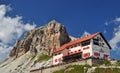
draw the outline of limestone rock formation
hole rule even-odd
[[[32,53],[36,54],[39,53],[39,54],[42,53],[50,55],[52,54],[52,51],[64,44],[72,40],[69,38],[68,32],[67,34],[66,29],[61,23],[58,23],[58,22],[54,20],[50,22],[49,21],[48,25],[34,29],[29,32],[26,33],[24,38],[23,40],[19,40],[17,41],[9,55],[11,57],[15,56],[18,57],[29,51]]]

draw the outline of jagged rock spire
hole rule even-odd
[[[15,49],[14,47],[10,54],[10,56],[18,56],[18,57],[29,51],[30,51],[30,46],[32,45],[36,48],[38,53],[41,54],[39,53],[43,53],[51,55],[53,50],[70,41],[72,39],[70,39],[68,34],[64,26],[60,23],[55,20],[53,20],[49,22],[48,25],[47,25],[43,27],[34,29],[29,32],[26,33],[28,34],[26,34],[24,39],[21,41],[21,39],[17,45],[15,45]]]

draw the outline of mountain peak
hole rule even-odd
[[[58,20],[57,22],[54,18],[54,20],[52,20],[47,24],[52,23],[58,23]]]
[[[37,52],[43,53],[51,55],[51,52],[55,49],[66,43],[70,41],[69,35],[68,34],[64,26],[56,21],[57,20],[53,20],[49,22],[48,25],[44,26],[41,28],[40,27],[32,30],[31,31],[26,33],[24,38],[23,40],[19,40],[19,42],[16,42],[16,43],[11,52],[10,53],[10,57],[16,56],[17,57],[18,57],[25,54],[26,52],[31,51],[32,51],[32,53],[36,55]],[[32,45],[33,47],[31,48],[30,46]]]

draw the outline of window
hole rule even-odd
[[[73,52],[70,53],[73,54]]]
[[[77,53],[77,51],[74,52]]]
[[[94,52],[94,55],[97,57],[101,56],[100,55],[100,53],[96,52]]]
[[[55,62],[57,62],[57,59],[55,59]]]
[[[82,42],[82,46],[85,46],[90,44],[90,40],[89,40]]]
[[[69,49],[69,47],[66,48]]]
[[[85,47],[85,48],[82,49],[85,50],[89,49],[89,47]]]
[[[76,44],[79,46],[80,46],[80,43]]]
[[[77,50],[80,52],[82,50]]]
[[[74,45],[74,47],[77,47],[77,45]]]
[[[70,47],[73,48],[73,46]]]
[[[68,55],[70,54],[69,52]]]
[[[99,40],[94,38],[93,40],[93,44],[98,45],[99,45]]]
[[[59,52],[58,55],[62,53],[60,52]]]
[[[105,54],[104,53],[104,57],[107,58],[108,58],[109,55]]]
[[[82,57],[86,57],[85,58],[90,56],[90,53],[86,53],[82,55],[84,56]]]
[[[55,57],[57,54],[56,52]]]

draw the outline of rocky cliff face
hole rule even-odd
[[[26,33],[24,38],[23,40],[19,40],[17,41],[9,55],[11,57],[15,56],[18,57],[29,51],[33,54],[35,54],[33,55],[40,53],[38,54],[42,53],[46,54],[51,55],[53,50],[70,41],[71,39],[69,37],[68,33],[66,32],[66,28],[61,24],[57,22],[54,20],[50,22],[49,21],[48,25],[38,28],[37,28],[33,30],[30,30],[32,31]]]

